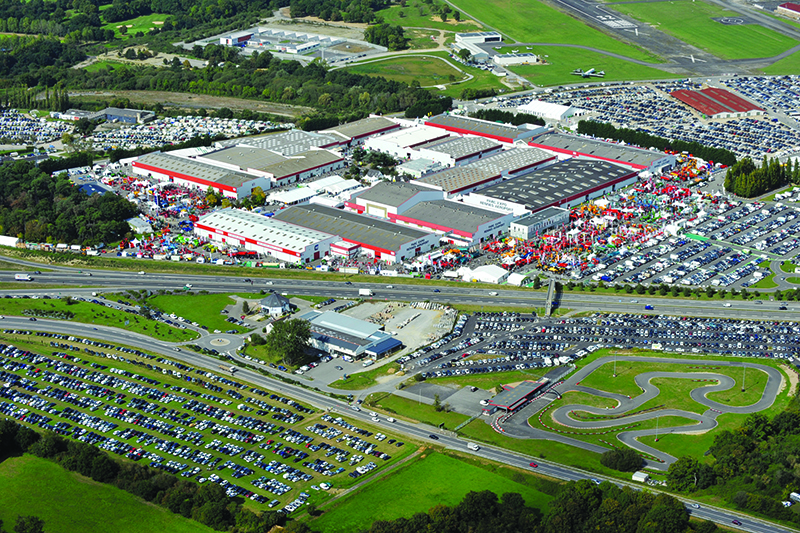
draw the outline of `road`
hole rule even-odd
[[[257,287],[302,294],[333,296],[339,294],[357,298],[358,288],[370,288],[391,299],[435,299],[444,302],[462,302],[474,305],[510,305],[543,307],[545,294],[505,290],[497,297],[489,296],[491,290],[474,287],[442,287],[440,293],[432,293],[432,287],[395,284],[394,289],[386,289],[384,284],[331,282],[320,280],[276,280],[270,287],[262,284]],[[229,276],[196,276],[161,274],[138,275],[126,272],[91,270],[92,277],[69,267],[49,267],[52,271],[32,275],[36,281],[21,284],[20,291],[30,294],[59,292],[57,289],[36,289],[37,284],[91,285],[108,289],[179,289],[189,282],[194,285],[193,290],[207,290],[211,292],[228,292],[248,287],[241,278]],[[155,340],[146,336],[111,328],[41,319],[33,323],[25,318],[6,317],[2,323],[4,329],[46,331],[102,340],[112,343],[126,345],[180,360],[192,366],[218,372],[219,360],[183,349],[174,344]],[[467,449],[465,440],[441,432],[426,424],[413,424],[397,420],[391,426],[391,430],[404,435],[531,471],[531,458],[503,449],[487,446],[476,452]],[[354,411],[344,402],[299,385],[283,382],[247,369],[236,371],[237,378],[257,386],[287,394],[308,405],[340,413],[368,424],[371,418],[365,411]],[[755,533],[787,532],[791,530],[728,510],[706,507],[688,509],[694,516],[729,526],[734,518],[742,522],[741,529]],[[604,480],[603,476],[547,461],[538,464],[536,472],[566,481],[593,478]],[[572,307],[583,306],[587,308],[630,311],[631,304],[619,302],[619,298],[593,295],[579,296],[565,300]],[[713,304],[676,300],[652,299],[662,308],[713,314]],[[762,319],[764,314],[787,317],[771,309],[743,309],[737,313]],[[13,281],[13,273],[2,273],[0,281]],[[69,289],[70,293],[90,293],[93,289]],[[636,484],[607,479],[614,483],[639,488]],[[433,433],[440,437],[434,442],[430,437]],[[8,259],[13,262],[26,263],[15,259]],[[27,264],[42,268],[39,264]],[[383,419],[381,424],[390,424]]]

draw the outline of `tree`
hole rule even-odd
[[[250,307],[247,301],[243,301],[242,306],[242,313],[245,315],[247,315],[251,312]]]
[[[456,10],[452,13],[453,19],[457,22],[459,22],[461,17],[461,16],[460,12]]]
[[[14,528],[14,533],[44,533],[44,521],[36,516],[27,516],[20,515],[17,518]]]
[[[304,356],[311,335],[309,322],[299,319],[289,319],[275,322],[271,330],[266,337],[266,345],[269,352],[281,358],[284,364],[291,366],[301,361]]]
[[[699,472],[699,464],[697,460],[688,456],[683,456],[670,466],[667,473],[667,480],[668,486],[672,489],[680,492],[687,491],[693,491],[697,489],[697,485]]]
[[[433,406],[434,410],[438,412],[442,411],[443,408],[441,403],[439,394],[435,394],[434,397]]]
[[[442,22],[447,22],[447,13],[443,11],[444,12],[440,13],[440,17]]]
[[[457,52],[459,56],[465,63],[469,63],[471,58],[471,52],[467,48],[463,48]]]
[[[601,464],[608,467],[619,471],[628,472],[632,472],[637,470],[642,467],[643,461],[637,452],[629,448],[613,449],[605,453],[601,457]]]

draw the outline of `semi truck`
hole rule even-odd
[[[374,294],[372,290],[370,289],[359,289],[359,296],[373,296]]]
[[[31,281],[34,279],[28,274],[15,274],[15,280],[18,281]]]
[[[219,368],[232,374],[237,371],[237,367],[232,365],[219,365]]]

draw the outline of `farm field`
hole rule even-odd
[[[507,492],[520,493],[528,505],[544,511],[552,497],[531,487],[457,458],[440,453],[427,453],[364,489],[349,495],[335,504],[319,518],[310,523],[311,527],[327,533],[348,533],[366,528],[376,520],[390,520],[402,517],[410,517],[417,512],[424,512],[436,505],[455,505],[470,491],[490,490],[500,495]]]
[[[6,526],[12,527],[18,515],[36,515],[45,521],[45,531],[57,531],[61,533],[83,533],[97,530],[102,523],[102,530],[118,533],[211,533],[212,529],[161,507],[155,506],[111,485],[99,483],[63,468],[56,463],[30,455],[12,457],[0,462],[0,518]]]
[[[518,42],[559,43],[578,43],[587,46],[621,54],[636,59],[657,62],[658,58],[643,50],[615,39],[544,3],[534,0],[456,0],[453,5]],[[536,21],[535,25],[529,22]]]
[[[798,44],[795,40],[771,30],[755,24],[737,25],[726,25],[711,19],[729,17],[739,17],[738,13],[701,1],[675,0],[670,2],[648,3],[635,3],[608,6],[624,14],[653,26],[687,43],[698,47],[722,59],[736,59],[772,57]]]
[[[522,76],[532,83],[543,86],[549,86],[580,82],[581,78],[570,73],[577,68],[587,69],[594,68],[605,73],[604,81],[619,81],[673,78],[677,76],[659,69],[640,65],[592,51],[569,47],[542,46],[533,48],[533,52],[546,56],[547,65],[521,65],[508,67],[513,72]],[[514,47],[504,47],[503,50],[509,52]],[[591,80],[598,81],[597,77]]]

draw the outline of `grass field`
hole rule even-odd
[[[399,364],[392,363],[387,365],[383,365],[370,370],[349,375],[347,380],[338,380],[327,385],[332,388],[344,390],[362,390],[377,384],[376,378],[387,375],[399,371]]]
[[[411,29],[413,30],[407,30],[406,35],[410,40],[409,43],[409,48],[413,50],[424,50],[438,47],[438,42],[430,38],[439,36],[439,31],[433,30]]]
[[[146,34],[151,28],[158,27],[171,15],[154,13],[149,15],[139,17],[125,21],[110,23],[103,26],[104,29],[111,29],[115,31],[115,38],[125,39],[140,31]],[[121,34],[119,30],[123,25],[128,27],[126,35]]]
[[[520,493],[528,505],[546,511],[548,503],[552,497],[526,485],[453,457],[439,453],[429,453],[402,467],[397,471],[361,490],[345,497],[319,518],[310,523],[311,527],[324,533],[349,533],[367,528],[376,520],[391,520],[401,517],[409,517],[418,512],[425,512],[436,505],[456,505],[470,491],[490,490],[500,495],[507,492]]]
[[[731,377],[736,383],[733,389],[718,394],[718,399],[726,398],[733,405],[751,405],[760,399],[766,384],[766,373],[751,369],[747,372],[745,393],[741,393],[742,368],[733,367],[716,367],[711,360],[703,365],[696,365],[711,368],[688,368],[690,365],[649,362],[620,361],[616,364],[617,377],[613,377],[614,371],[614,363],[610,362],[601,366],[579,383],[584,386],[635,397],[642,392],[634,380],[637,375],[653,371],[699,373],[705,372],[721,374]],[[657,380],[653,380],[653,384],[659,387],[661,392],[658,397],[648,402],[644,408],[660,405],[697,412],[690,404],[701,406],[689,398],[689,391],[705,384],[684,379],[668,378],[657,378],[671,380],[667,386],[660,387]],[[737,390],[738,394],[730,393]]]
[[[153,305],[167,313],[174,313],[192,322],[207,326],[212,332],[216,329],[223,331],[234,329],[240,332],[245,332],[245,328],[226,322],[225,318],[230,315],[219,314],[225,307],[234,303],[229,294],[197,294],[189,295],[182,294],[178,295],[161,295],[155,296],[148,300]],[[253,299],[259,295],[252,295]]]
[[[581,78],[570,74],[574,69],[579,68],[587,69],[594,68],[605,73],[604,81],[618,81],[673,78],[678,76],[651,67],[643,66],[595,52],[578,48],[546,46],[542,47],[534,47],[532,51],[546,57],[547,65],[522,65],[509,67],[512,71],[524,77],[529,81],[537,85],[548,86],[570,83],[579,83]],[[590,81],[599,81],[596,77]],[[506,48],[509,52],[511,47]]]
[[[487,390],[506,384],[527,380],[537,380],[542,376],[541,371],[537,369],[525,370],[527,371],[517,370],[509,372],[498,372],[494,373],[444,377],[440,378],[431,378],[429,382],[439,385],[456,384],[464,386],[473,386]]]
[[[437,85],[442,85],[464,79],[464,74],[456,70],[447,62],[437,58],[413,55],[394,58],[356,65],[348,68],[350,72],[364,75],[381,76],[391,80],[410,84],[414,81],[418,81],[422,87]]]
[[[794,276],[786,278],[786,281],[791,284],[800,284],[800,277]]]
[[[392,394],[388,394],[377,400],[374,404],[370,402],[376,410],[381,410],[390,414],[393,416],[397,415],[429,424],[435,426],[443,423],[445,428],[451,430],[469,418],[468,416],[454,412],[436,412],[432,406]]]
[[[450,16],[446,22],[441,22],[439,15],[432,15],[430,5],[422,3],[422,15],[417,7],[408,6],[404,8],[399,6],[393,6],[383,10],[376,12],[376,16],[382,16],[387,23],[399,25],[405,28],[428,28],[445,30],[455,32],[469,32],[481,30],[482,26],[478,23],[462,15],[462,20],[457,22]]]
[[[104,69],[115,68],[123,64],[124,63],[112,61],[100,61],[91,64],[83,68],[88,72],[92,73],[97,72]]]
[[[534,0],[456,0],[453,4],[478,20],[500,31],[509,37],[519,42],[560,43],[578,43],[587,46],[617,53],[636,59],[655,61],[660,60],[644,50],[617,40],[542,2]]]
[[[785,273],[790,274],[795,274],[798,267],[789,261],[783,261],[780,265],[780,270]]]
[[[18,515],[36,515],[45,521],[44,530],[48,532],[71,533],[84,533],[90,531],[113,531],[117,533],[186,533],[213,532],[211,528],[141,500],[134,496],[113,486],[94,482],[90,479],[68,471],[55,463],[29,455],[7,459],[0,464],[0,518],[8,528],[12,528]]]
[[[622,13],[649,24],[687,43],[707,51],[714,55],[723,59],[736,59],[770,57],[779,54],[797,44],[795,40],[771,30],[755,24],[741,25],[725,25],[711,18],[738,17],[739,13],[721,8],[703,1],[673,0],[668,2],[648,3],[636,3],[608,6]]]
[[[189,340],[199,337],[195,331],[177,329],[165,324],[136,315],[86,302],[75,301],[71,306],[61,299],[16,299],[2,298],[0,302],[0,314],[6,315],[25,316],[23,310],[54,311],[68,311],[75,314],[73,321],[82,323],[106,326],[112,326],[147,335],[158,339],[176,342]]]
[[[562,404],[567,406],[571,404],[602,408],[613,408],[617,406],[618,402],[612,399],[593,395],[588,393],[577,391],[573,391],[562,394]]]

